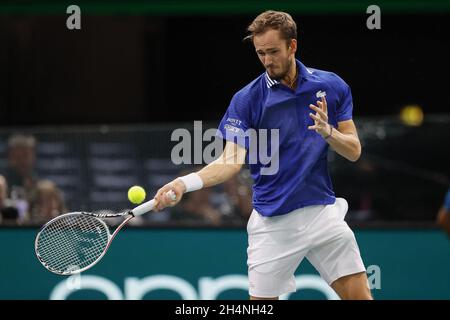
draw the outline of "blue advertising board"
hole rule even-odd
[[[38,261],[34,254],[34,239],[37,230],[30,228],[1,228],[0,235],[2,256],[0,278],[0,299],[193,299],[248,299],[246,258],[247,236],[244,229],[156,229],[128,228],[120,233],[103,259],[95,266],[80,276],[64,277],[50,273]],[[379,299],[450,299],[450,240],[438,230],[356,230],[355,234],[365,263],[374,298]],[[297,292],[281,297],[285,299],[337,299],[336,294],[319,276],[312,266],[305,259],[296,272]]]

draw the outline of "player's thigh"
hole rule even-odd
[[[250,296],[257,298],[274,298],[286,293],[295,291],[296,287],[294,274],[307,251],[307,247],[299,239],[303,238],[302,229],[304,227],[295,228],[295,217],[283,217],[267,219],[260,217],[258,213],[254,211],[251,216],[247,227],[249,244],[247,251],[248,257],[247,262],[248,266],[249,292]]]
[[[325,241],[319,242],[312,246],[306,257],[319,273],[324,280],[330,285],[339,278],[349,275],[366,271],[364,264],[362,260],[357,242],[353,232],[344,221],[334,221],[334,228],[327,230],[332,236]]]
[[[285,293],[295,292],[296,289],[295,272],[304,257],[306,252],[302,252],[286,257],[279,257],[263,263],[259,263],[255,264],[249,263],[248,268],[249,290],[250,296],[261,299],[264,298],[274,299]]]

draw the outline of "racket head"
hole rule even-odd
[[[44,225],[38,233],[35,240],[35,252],[38,259],[46,269],[56,274],[63,275],[70,275],[82,272],[96,264],[102,258],[106,252],[112,239],[110,231],[105,222],[94,215],[81,212],[74,212],[61,215],[51,220]]]

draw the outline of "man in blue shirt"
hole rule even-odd
[[[302,259],[306,257],[342,299],[372,299],[364,267],[354,235],[344,220],[348,205],[344,198],[335,198],[327,165],[327,155],[329,146],[339,154],[351,161],[356,161],[360,157],[361,147],[352,117],[352,98],[349,86],[336,74],[307,67],[294,58],[297,48],[297,35],[296,24],[290,15],[284,12],[268,11],[259,15],[248,28],[249,34],[248,39],[252,41],[258,56],[266,71],[235,94],[219,126],[218,134],[227,141],[224,151],[218,159],[197,172],[178,178],[161,188],[155,196],[158,203],[156,210],[179,203],[183,194],[224,182],[237,173],[245,162],[249,163],[253,181],[253,211],[247,226],[249,236],[248,257],[249,291],[251,299],[276,299],[283,294],[296,290],[294,274]],[[176,201],[163,195],[171,189],[176,193]]]
[[[437,218],[437,222],[438,224],[447,234],[450,238],[450,189],[449,189],[446,194],[445,196],[443,205],[441,207],[438,212]]]

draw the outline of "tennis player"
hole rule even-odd
[[[438,212],[437,219],[437,223],[447,234],[450,238],[450,189],[449,189],[446,194],[445,196],[443,205],[441,207]]]
[[[335,198],[327,165],[327,155],[329,146],[342,156],[352,162],[357,161],[361,153],[361,146],[352,117],[352,97],[350,88],[340,77],[333,73],[307,67],[295,57],[297,46],[297,31],[296,24],[290,15],[284,12],[266,11],[258,16],[248,27],[249,34],[247,38],[252,41],[258,56],[266,71],[235,94],[219,126],[219,130],[227,142],[221,156],[200,171],[175,179],[160,189],[155,196],[157,203],[156,211],[177,204],[185,193],[220,184],[239,172],[249,151],[248,140],[237,139],[250,129],[278,129],[279,149],[272,148],[272,153],[279,153],[279,168],[267,174],[261,173],[267,164],[249,164],[253,182],[253,211],[248,222],[248,261],[249,293],[251,299],[277,299],[280,295],[296,291],[294,273],[305,256],[342,299],[372,299],[364,266],[354,234],[344,220],[349,206],[344,198]],[[162,194],[173,189],[178,199],[172,202]]]

